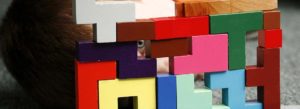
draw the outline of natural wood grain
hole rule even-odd
[[[267,10],[277,9],[278,7],[278,0],[231,0],[231,8],[233,13],[240,12],[254,11]]]
[[[230,0],[177,0],[176,3],[183,3],[184,5],[184,9],[177,9],[177,12],[180,13],[179,11],[184,11],[184,16],[188,17],[195,16],[200,16],[216,14],[220,14],[231,13],[230,2]]]
[[[179,17],[184,17],[185,15],[184,7],[184,3],[182,2],[175,2],[175,12],[176,10],[175,15]]]

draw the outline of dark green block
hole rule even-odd
[[[229,68],[230,70],[239,69],[244,69],[246,64],[246,52],[245,48],[246,42],[246,33],[250,31],[255,31],[263,29],[263,14],[260,10],[259,12],[254,12],[240,13],[232,14],[212,15],[210,17],[210,30],[211,34],[213,34],[228,33],[229,37]]]

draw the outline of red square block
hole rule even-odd
[[[258,39],[259,45],[260,47],[269,48],[281,48],[282,46],[282,30],[280,29],[273,29],[269,30],[265,30],[259,31],[259,41]]]
[[[116,75],[117,73],[116,69],[117,65],[116,61],[98,62],[80,62],[76,61],[75,63],[76,73],[76,94],[77,100],[76,98],[77,109],[98,109],[98,81],[101,80],[109,80],[116,79]]]

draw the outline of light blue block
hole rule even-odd
[[[157,108],[160,109],[176,109],[177,105],[176,106],[177,102],[176,83],[176,77],[172,75],[161,75],[157,76],[157,83],[156,81],[157,87]]]
[[[246,104],[246,100],[245,96],[246,96],[245,77],[245,70],[244,69],[240,70],[235,70],[223,72],[210,73],[206,73],[205,76],[205,85],[211,89],[222,89],[222,103],[230,107],[230,109],[260,109],[262,108],[262,104],[260,103],[254,103]]]
[[[186,75],[178,75],[176,76],[177,86],[177,109],[212,109],[212,91],[208,89],[195,89],[194,80],[194,76],[193,74],[190,74]]]

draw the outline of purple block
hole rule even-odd
[[[101,44],[95,43],[91,41],[86,41],[88,42],[77,42],[76,45],[77,54],[77,58],[80,62],[84,62],[103,61],[109,61],[118,60],[126,58],[129,60],[136,60],[137,58],[137,46],[136,42],[117,43],[105,43]]]
[[[153,77],[157,76],[156,75],[157,68],[156,67],[156,59],[146,59],[138,60],[137,53],[137,48],[138,50],[137,44],[136,42],[108,43],[101,44],[92,42],[78,42],[77,44],[76,42],[77,52],[77,58],[80,62],[84,62],[105,61],[110,61],[117,60],[118,62],[118,68],[117,66],[118,74],[118,78],[122,79],[129,78]]]
[[[130,62],[124,61],[119,61],[118,72],[119,72],[118,77],[119,78],[123,79],[127,78],[131,78],[148,77],[156,77],[156,70],[157,72],[156,65],[156,59],[146,59],[142,60],[138,60]]]

